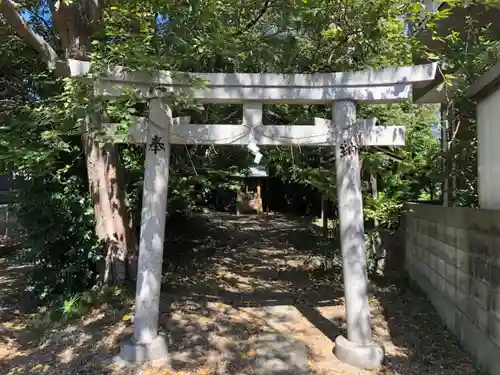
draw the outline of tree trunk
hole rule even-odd
[[[97,142],[92,133],[88,132],[84,137],[85,152],[89,185],[89,189],[91,194],[96,222],[96,235],[104,244],[103,254],[104,260],[100,268],[100,279],[105,284],[111,284],[123,282],[127,277],[131,279],[135,278],[137,254],[138,250],[133,233],[133,228],[122,180],[119,153],[116,145],[108,144],[101,145]]]
[[[103,253],[105,261],[101,274],[102,282],[114,283],[123,281],[126,277],[135,278],[138,249],[134,236],[132,222],[126,198],[118,149],[116,145],[98,143],[92,131],[93,127],[88,126],[83,140],[89,184],[96,222],[96,236],[106,244]],[[68,64],[68,58],[87,59],[90,54],[92,37],[101,27],[101,3],[93,0],[64,1],[49,1],[48,5],[51,11],[54,34],[58,36],[59,52],[46,40],[26,23],[20,12],[17,4],[11,0],[2,0],[0,4],[0,14],[13,30],[38,52],[47,65],[59,78],[66,77],[71,73]],[[90,115],[89,119],[93,122],[86,125],[98,126],[99,116]]]
[[[321,196],[321,208],[322,228],[323,237],[328,238],[329,236],[328,218],[329,212],[328,208],[329,206],[329,202],[326,198],[324,193]]]
[[[384,249],[382,245],[381,237],[379,229],[379,222],[376,216],[373,220],[373,227],[371,237],[371,241],[373,261],[373,268],[370,272],[375,274],[380,272],[385,266],[384,260],[386,255]],[[371,193],[373,200],[378,201],[379,196],[378,191],[377,174],[372,169],[369,174],[370,180]]]
[[[123,253],[126,269],[125,267],[126,278],[130,280],[134,280],[137,272],[138,248],[133,223],[132,216],[126,195],[123,172],[118,145],[107,144],[105,147],[107,159],[107,177],[108,195],[113,214],[113,222],[120,250],[119,254]],[[121,262],[122,258],[118,257],[115,262]]]
[[[444,155],[442,162],[443,173],[442,186],[442,200],[445,207],[449,206],[450,198],[450,186],[449,153],[449,136],[449,125],[448,118],[449,110],[448,112],[449,107],[448,103],[441,103],[441,149]]]
[[[371,193],[372,197],[376,202],[378,199],[378,190],[377,177],[376,172],[372,171],[370,171],[370,181]],[[373,224],[374,228],[378,228],[378,220],[379,219],[375,218]]]

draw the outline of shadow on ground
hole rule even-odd
[[[251,373],[252,361],[247,360],[255,350],[252,346],[253,340],[261,334],[273,332],[294,333],[301,341],[307,339],[309,335],[322,335],[315,325],[323,329],[332,340],[342,331],[332,324],[325,324],[325,320],[317,310],[318,306],[338,305],[343,292],[336,283],[326,278],[322,280],[313,280],[306,261],[311,260],[311,236],[318,240],[301,221],[294,221],[278,216],[245,216],[221,215],[216,218],[212,217],[202,226],[206,231],[202,236],[210,245],[205,247],[211,258],[202,257],[204,263],[196,265],[195,256],[179,267],[184,271],[181,277],[178,272],[166,272],[164,286],[165,294],[162,321],[170,335],[175,337],[172,341],[172,365],[175,370],[204,367],[217,368],[217,373]],[[184,250],[167,243],[168,254]],[[193,350],[193,340],[188,332],[197,332],[198,344]],[[331,341],[327,344],[329,355],[332,347]],[[301,312],[314,321],[310,323]],[[314,352],[310,350],[310,356],[314,358]],[[195,234],[190,229],[191,239]],[[192,224],[184,228],[194,228]]]
[[[384,367],[380,370],[379,375],[400,374],[408,374],[412,375],[423,374],[485,374],[476,367],[470,357],[464,352],[455,336],[448,330],[432,306],[420,291],[405,285],[396,285],[392,284],[377,288],[376,297],[380,312],[378,322],[383,321],[382,325],[390,338],[390,345],[394,350],[388,353]]]
[[[311,231],[305,219],[293,220],[280,216],[238,216],[222,214],[218,215],[199,215],[191,219],[167,224],[163,292],[161,306],[160,325],[167,334],[171,356],[172,374],[254,374],[259,349],[258,338],[267,333],[279,333],[290,335],[305,345],[309,359],[310,374],[346,375],[363,374],[393,375],[400,374],[477,374],[470,361],[444,327],[436,328],[437,316],[425,299],[409,290],[402,293],[394,286],[377,287],[371,302],[375,336],[386,348],[387,360],[380,370],[361,372],[339,362],[332,354],[333,342],[339,334],[346,335],[338,250]],[[127,304],[105,306],[75,323],[46,334],[41,341],[29,340],[22,322],[27,320],[26,313],[0,315],[0,335],[7,338],[0,349],[0,373],[8,373],[15,368],[22,368],[18,373],[43,374],[168,374],[162,366],[142,367],[122,371],[106,361],[118,352],[119,341],[131,332],[131,321],[122,319],[130,314]],[[13,295],[23,288],[22,272],[12,273],[6,263],[1,263],[0,277],[9,276],[12,281],[7,285]],[[10,309],[17,309],[15,299],[5,299]],[[317,272],[327,260],[329,273]]]
[[[36,307],[36,303],[32,291],[27,287],[26,282],[22,275],[29,271],[30,267],[22,264],[19,260],[19,255],[21,250],[19,245],[11,242],[4,238],[0,239],[0,267],[1,271],[0,276],[0,322],[13,321],[26,314],[34,311]],[[0,326],[0,345],[4,345],[12,336],[11,332]]]

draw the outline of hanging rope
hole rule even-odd
[[[261,137],[265,137],[274,141],[283,141],[286,143],[294,143],[294,140],[299,145],[305,141],[330,135],[330,131],[325,131],[324,133],[298,137],[296,136],[288,136],[284,135],[268,134],[265,128],[269,129],[269,125],[259,124],[261,125],[249,125],[244,123],[239,125],[245,129],[240,133],[236,135],[222,137],[208,140],[214,144],[219,143],[228,142],[227,144],[237,143],[240,140],[247,136],[251,138],[251,134],[255,132]],[[171,130],[171,134],[186,141],[187,144],[198,144],[198,140],[194,137],[189,137],[175,132]],[[156,126],[163,127],[156,123],[148,116],[148,121],[149,121]],[[306,125],[310,127],[315,125]],[[287,126],[285,125],[277,125],[280,126]],[[207,125],[208,127],[213,125]],[[181,127],[183,124],[180,124]]]

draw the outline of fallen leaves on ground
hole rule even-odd
[[[291,246],[288,242],[302,229],[303,223],[276,216],[269,226],[263,227],[252,217],[236,217],[229,215],[224,220],[224,230],[220,235],[220,248],[192,274],[172,273],[166,275],[165,280],[173,289],[162,296],[163,309],[160,320],[169,335],[169,349],[175,362],[170,371],[164,367],[146,368],[128,373],[115,366],[103,364],[117,353],[121,339],[131,334],[133,318],[130,309],[114,310],[112,306],[103,307],[102,314],[93,314],[61,330],[47,333],[41,345],[34,345],[24,341],[26,315],[0,322],[0,340],[6,337],[14,344],[0,346],[0,373],[12,375],[251,375],[249,367],[258,353],[251,347],[251,339],[264,332],[284,332],[293,334],[308,346],[311,374],[332,375],[480,375],[471,360],[462,350],[455,339],[440,321],[432,306],[422,297],[411,292],[401,295],[396,288],[376,289],[370,302],[377,340],[383,341],[388,358],[380,370],[364,372],[354,370],[337,360],[332,353],[334,337],[342,332],[344,321],[343,301],[339,276],[313,272],[299,265],[307,260],[306,248],[315,248],[314,244],[303,247],[298,243]],[[67,362],[61,361],[61,355],[69,348],[73,350]],[[241,231],[239,227],[248,227],[248,222],[257,229]],[[1,296],[4,290],[0,290],[0,307],[8,306]],[[251,290],[236,288],[246,283],[252,286]],[[188,237],[197,231],[190,227]],[[297,265],[283,266],[283,258],[288,263]],[[18,276],[22,286],[23,275],[21,271]],[[0,278],[4,266],[0,263]],[[208,216],[208,222],[216,220]],[[197,302],[195,296],[201,296]]]

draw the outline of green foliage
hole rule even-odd
[[[28,274],[40,297],[44,298],[50,295],[66,295],[85,290],[95,284],[97,275],[97,264],[101,256],[101,247],[94,234],[94,222],[93,211],[81,177],[77,175],[70,175],[60,180],[40,177],[22,182],[18,190],[16,212],[17,219],[22,228],[23,241],[27,247],[24,253],[25,260],[34,266],[33,271]]]
[[[370,221],[368,220],[377,221],[383,228],[392,229],[396,228],[399,224],[399,217],[402,204],[398,196],[387,196],[385,193],[381,192],[377,199],[370,197],[365,198],[364,212],[365,220]]]
[[[2,89],[0,93],[0,158],[3,172],[13,173],[17,176],[16,204],[14,209],[26,249],[22,256],[34,266],[27,275],[39,298],[67,295],[87,289],[95,283],[97,267],[101,247],[94,234],[94,218],[86,184],[85,169],[82,158],[80,131],[74,116],[85,102],[84,95],[78,100],[73,100],[80,87],[70,80],[56,81],[38,55],[2,23],[0,29],[2,36],[2,55],[0,59],[0,77]],[[46,37],[51,34],[44,23],[35,22],[34,29]]]
[[[170,70],[208,72],[327,72],[410,64],[417,45],[416,39],[405,33],[406,21],[410,21],[415,29],[424,29],[436,19],[446,14],[431,15],[424,12],[421,4],[395,0],[376,0],[368,8],[362,0],[338,1],[305,1],[285,0],[279,2],[279,13],[274,6],[247,0],[237,6],[227,1],[212,1],[186,6],[184,2],[129,3],[112,6],[105,11],[105,29],[94,42],[92,60],[99,64],[115,63],[135,69],[152,70],[161,68]],[[422,140],[422,135],[430,130],[429,118],[423,127],[417,127],[421,112],[411,105],[397,105],[360,107],[360,116],[376,116],[384,123],[406,124],[420,144],[414,144],[420,150],[408,152],[398,150],[396,154],[403,158],[403,162],[393,162],[380,153],[369,150],[363,154],[364,163],[371,165],[382,178],[381,189],[390,189],[392,193],[404,185],[404,190],[419,195],[423,186],[414,186],[404,178],[420,173],[418,167],[425,169],[433,160],[428,149],[435,150],[431,139]],[[228,184],[227,178],[222,180],[212,171],[230,166],[247,167],[249,162],[240,157],[241,151],[234,148],[224,150],[224,158],[206,158],[206,148],[196,147],[173,153],[170,188],[172,209],[189,211],[195,203],[200,203],[199,192],[213,189],[215,182]],[[266,150],[265,155],[270,173],[285,182],[304,185],[304,193],[311,188],[333,201],[336,195],[333,149],[308,149],[277,147]],[[266,123],[294,123],[311,121],[314,116],[331,117],[331,109],[323,106],[271,105],[263,110]],[[191,117],[211,123],[240,121],[241,114],[233,114],[228,106],[190,110]],[[168,15],[168,22],[154,25],[155,14]],[[187,107],[174,97],[174,107],[183,107],[184,115]]]
[[[482,1],[477,2],[457,1],[447,2],[448,6],[443,8],[438,18],[456,12],[462,14],[463,18],[462,23],[457,22],[452,30],[438,30],[435,26],[429,30],[434,41],[440,43],[441,48],[439,58],[440,67],[445,78],[441,88],[446,98],[444,104],[449,124],[447,132],[448,146],[441,152],[435,152],[434,167],[432,177],[435,181],[443,181],[447,179],[450,187],[449,194],[450,204],[461,206],[478,207],[477,184],[477,147],[475,103],[466,95],[471,83],[491,67],[498,62],[500,55],[500,43],[496,35],[498,28],[495,24],[486,24],[482,12],[490,12],[488,5],[499,4],[495,1]],[[438,58],[436,51],[420,51],[426,56],[434,60]],[[468,5],[468,12],[464,12],[460,8]],[[442,183],[439,190],[445,190]],[[460,20],[460,16],[455,19]]]
[[[415,35],[423,31],[435,33],[435,21],[446,16],[450,9],[431,14],[423,12],[422,3],[399,0],[373,0],[368,7],[365,0],[310,0],[244,1],[214,0],[188,2],[175,1],[131,1],[108,4],[102,15],[103,27],[93,38],[90,59],[99,68],[111,63],[134,69],[152,71],[158,69],[205,72],[259,72],[302,73],[344,71],[411,64],[414,57],[423,53]],[[29,179],[20,192],[19,215],[29,247],[28,258],[36,262],[35,278],[45,293],[74,293],[94,284],[99,245],[93,234],[93,219],[84,176],[74,165],[81,155],[79,133],[89,111],[103,111],[120,124],[120,130],[124,135],[142,97],[134,92],[118,100],[89,99],[89,87],[70,79],[56,80],[43,68],[39,58],[22,41],[1,25],[3,54],[0,58],[0,78],[12,84],[1,85],[1,121],[0,157],[8,169],[20,172]],[[399,103],[390,105],[358,106],[359,117],[377,117],[381,123],[405,125],[407,130],[406,148],[366,148],[361,151],[365,197],[372,195],[367,175],[374,173],[378,180],[379,200],[367,198],[364,209],[367,220],[377,220],[383,228],[395,228],[402,201],[426,197],[436,199],[440,192],[442,155],[439,144],[430,130],[435,121],[436,108]],[[230,174],[249,168],[252,163],[248,150],[236,147],[172,146],[168,213],[189,213],[198,205],[207,204],[210,192],[216,188],[239,187]],[[269,174],[290,186],[283,194],[292,204],[318,192],[334,203],[336,198],[335,155],[333,148],[272,147],[264,151]],[[498,44],[477,31],[464,49],[463,40],[453,29],[447,37],[440,37],[452,51],[442,61],[448,68],[462,64],[475,73],[486,68],[497,55]],[[135,218],[139,217],[142,194],[144,146],[121,146],[127,193]],[[189,115],[200,123],[238,123],[242,114],[230,106],[198,107],[187,98],[175,97],[172,104],[177,115]],[[308,123],[316,116],[331,118],[331,109],[324,106],[269,105],[263,109],[266,124]],[[467,174],[467,185],[459,189],[457,199],[468,203],[474,200],[473,172],[469,165],[461,170]],[[34,16],[31,27],[50,41],[57,32]],[[473,140],[460,145],[461,157],[474,161]],[[154,22],[157,15],[168,15],[168,22]],[[40,3],[26,4],[35,13],[39,12]],[[480,51],[489,51],[489,58],[478,58]],[[447,90],[451,87],[451,75],[447,75]],[[92,77],[98,79],[100,72],[97,68]],[[403,32],[407,26],[412,30],[410,34]],[[70,312],[75,304],[68,302]]]

